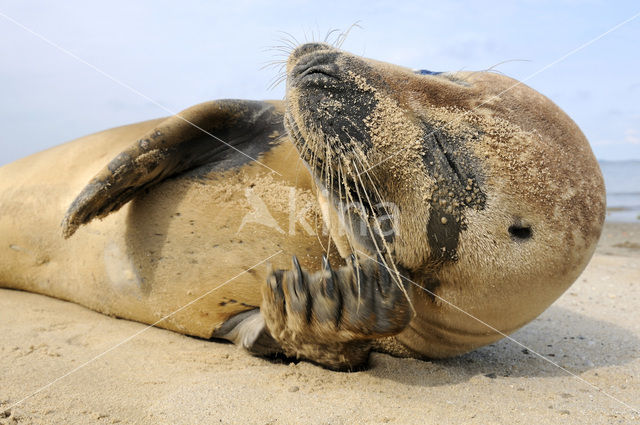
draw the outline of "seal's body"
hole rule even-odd
[[[31,156],[0,168],[0,282],[2,286],[40,293],[75,302],[107,314],[148,323],[154,323],[216,287],[223,286],[184,309],[159,322],[158,326],[205,338],[230,317],[245,310],[258,308],[261,302],[260,285],[264,282],[265,264],[259,262],[278,252],[298,253],[301,263],[308,267],[317,267],[323,253],[316,234],[315,201],[308,172],[301,163],[293,146],[283,133],[280,103],[221,101],[202,104],[181,112],[181,116],[201,127],[220,134],[244,152],[259,155],[263,166],[229,148],[202,165],[162,181],[150,191],[142,190],[133,201],[102,220],[95,220],[68,239],[63,239],[60,225],[70,204],[86,185],[110,160],[140,141],[153,138],[161,130],[167,140],[176,140],[190,130],[190,125],[175,117],[144,122],[100,132]],[[259,130],[239,125],[237,134],[225,128],[236,115],[248,121],[254,118],[270,124]],[[199,142],[184,135],[187,146],[180,156],[186,158]],[[290,260],[281,254],[268,259],[276,266],[288,267]],[[211,150],[224,144],[211,140]],[[158,165],[167,171],[174,163]],[[279,175],[264,166],[280,171]],[[289,221],[301,214],[300,220]]]
[[[261,355],[279,352],[312,360],[332,368],[353,368],[364,364],[371,346],[418,356],[443,357],[459,354],[492,342],[526,324],[544,310],[577,278],[593,253],[604,219],[604,186],[596,160],[579,128],[550,100],[514,80],[493,73],[417,74],[407,69],[354,56],[324,44],[311,43],[295,48],[287,62],[287,98],[285,102],[220,101],[196,106],[174,117],[118,128],[90,136],[3,167],[0,172],[0,284],[72,300],[99,311],[203,337],[227,338]]]

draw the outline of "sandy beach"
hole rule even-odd
[[[596,253],[584,273],[564,295],[537,319],[511,336],[515,341],[505,340],[457,358],[435,361],[400,359],[381,354],[372,354],[369,370],[353,373],[331,372],[306,362],[293,363],[255,358],[231,345],[196,339],[133,322],[111,318],[67,302],[14,290],[0,290],[0,424],[387,424],[558,424],[623,424],[640,422],[640,237],[640,223],[607,223]]]

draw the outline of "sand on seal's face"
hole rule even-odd
[[[398,206],[393,222],[396,237],[385,239],[374,234],[364,237],[346,228],[348,246],[341,251],[389,252],[397,263],[410,270],[413,280],[456,306],[507,334],[514,331],[541,313],[572,284],[590,259],[601,231],[605,209],[604,187],[599,167],[585,137],[572,120],[546,97],[507,77],[487,72],[420,76],[405,68],[361,58],[320,44],[302,46],[291,54],[288,64],[287,113],[285,123],[321,190],[329,194],[327,204],[339,212],[344,211],[344,205],[386,203]],[[413,286],[413,299],[418,315],[398,339],[411,348],[426,355],[438,357],[458,354],[499,339],[501,335],[436,298]],[[324,68],[332,78],[303,76],[296,80],[300,67],[307,63]],[[368,220],[355,214],[341,221],[358,223]]]

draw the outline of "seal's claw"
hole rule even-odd
[[[326,258],[322,258],[322,269],[315,273],[309,273],[302,269],[296,257],[292,257],[292,271],[276,270],[267,275],[268,284],[264,286],[261,310],[270,333],[288,355],[310,359],[331,368],[355,368],[366,360],[371,340],[400,333],[411,319],[409,301],[404,295],[404,289],[392,277],[379,256],[378,262],[371,260],[359,261],[352,255],[347,260],[347,264],[334,272]]]
[[[281,283],[282,275],[282,271],[280,270],[274,271],[271,266],[267,273],[267,282],[269,286],[275,297],[280,299],[284,299],[284,295],[283,290]]]
[[[294,255],[292,258],[292,275],[290,280],[289,278],[290,285],[293,290],[293,294],[297,297],[300,298],[304,296],[306,291],[305,284],[305,275],[302,269],[296,256]]]
[[[292,261],[293,269],[298,275],[302,275],[302,270],[298,260],[296,256],[294,256],[296,255],[292,256]]]
[[[354,254],[351,254],[348,258],[347,263],[353,277],[351,288],[354,294],[359,296],[360,294],[361,275],[361,271],[357,260]]]
[[[382,296],[385,297],[387,296],[392,287],[392,282],[390,273],[388,268],[383,261],[382,257],[378,253],[376,260],[378,267],[378,279],[376,280],[377,286]]]
[[[323,254],[322,259],[323,283],[324,281],[323,290],[323,294],[328,297],[334,297],[335,294],[334,289],[335,284],[334,283],[334,273],[326,256]]]
[[[267,267],[267,272],[265,284],[262,289],[263,303],[268,303],[271,307],[272,319],[275,320],[284,320],[286,317],[286,313],[284,292],[282,286],[282,270],[274,270],[272,265],[268,262]]]

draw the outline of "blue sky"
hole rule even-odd
[[[291,34],[301,41],[334,28],[345,29],[358,20],[362,28],[353,30],[343,47],[351,52],[410,67],[437,70],[480,70],[510,59],[496,69],[519,80],[525,78],[640,12],[639,2],[574,1],[456,2],[299,1],[267,2],[237,0],[232,2],[180,1],[45,2],[0,0],[0,12],[128,85],[165,108],[121,86],[0,15],[0,164],[105,128],[167,115],[203,101],[220,98],[270,99],[284,97],[284,85],[268,90],[275,71],[261,68],[266,63],[279,57],[268,47],[279,44],[280,30]],[[640,158],[640,16],[525,82],[558,103],[584,130],[598,158],[610,160]]]

